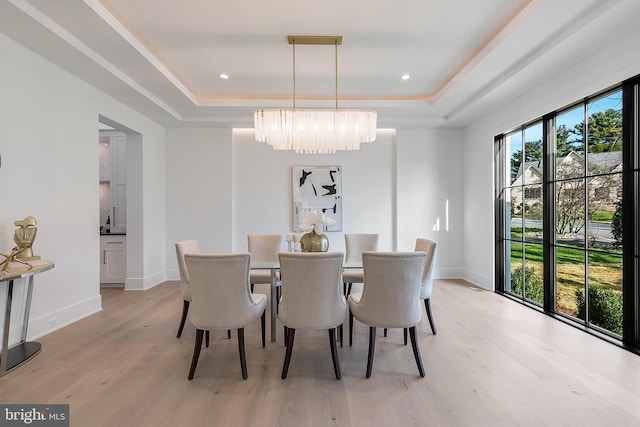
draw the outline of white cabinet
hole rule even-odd
[[[111,200],[112,204],[111,221],[111,233],[126,232],[126,137],[122,136],[115,136],[111,138],[111,155],[112,163],[111,188]]]
[[[101,274],[100,283],[124,283],[126,275],[126,236],[122,235],[100,235],[101,249]]]
[[[100,211],[100,225],[105,226],[108,217],[109,223],[110,233],[126,233],[126,205],[127,200],[126,193],[127,150],[126,135],[118,131],[100,131],[99,146]]]
[[[99,181],[102,183],[110,182],[111,178],[111,174],[112,164],[111,159],[110,138],[107,136],[103,136],[101,135],[99,139],[98,151],[99,155]]]

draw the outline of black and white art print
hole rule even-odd
[[[342,175],[341,166],[292,166],[293,179],[292,183],[293,211],[293,230],[298,231],[298,225],[305,212],[313,210],[318,210],[324,213],[325,217],[332,219],[336,222],[332,225],[325,225],[325,231],[342,231]]]

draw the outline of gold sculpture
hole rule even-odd
[[[9,254],[0,253],[6,259],[0,263],[1,268],[0,271],[5,271],[9,265],[13,261],[30,266],[27,260],[37,260],[41,257],[33,255],[32,246],[36,236],[37,230],[35,217],[28,216],[21,220],[16,220],[13,224],[19,227],[14,233],[14,240],[17,246],[14,247]]]
[[[37,225],[36,219],[30,215],[21,220],[14,221],[14,225],[21,227],[15,230],[14,236],[14,240],[17,245],[18,251],[15,257],[24,260],[36,260],[42,257],[33,255],[32,246],[36,236],[37,230],[36,223]]]

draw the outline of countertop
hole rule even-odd
[[[100,235],[103,236],[113,236],[111,235],[120,236],[126,236],[126,232],[114,232],[108,233],[104,232],[100,232]]]

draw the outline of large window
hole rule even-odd
[[[550,313],[596,334],[635,347],[640,344],[640,301],[638,247],[639,188],[638,169],[639,78],[626,82],[618,88],[602,93],[525,125],[513,131],[496,137],[496,249],[497,291],[531,306]]]
[[[537,123],[510,134],[505,138],[507,150],[510,154],[509,163],[509,177],[510,185],[504,189],[510,200],[505,205],[505,217],[509,219],[507,224],[509,231],[505,240],[508,256],[506,262],[508,267],[507,272],[509,279],[505,290],[513,295],[536,304],[542,304],[542,275],[543,271],[542,252],[542,215],[543,211],[542,186],[542,123]]]
[[[555,240],[553,244],[556,270],[556,311],[586,322],[590,326],[601,328],[616,336],[622,336],[622,241],[614,237],[612,225],[616,211],[622,207],[622,91],[618,90],[556,115],[556,133],[555,172],[551,183],[555,190]]]

